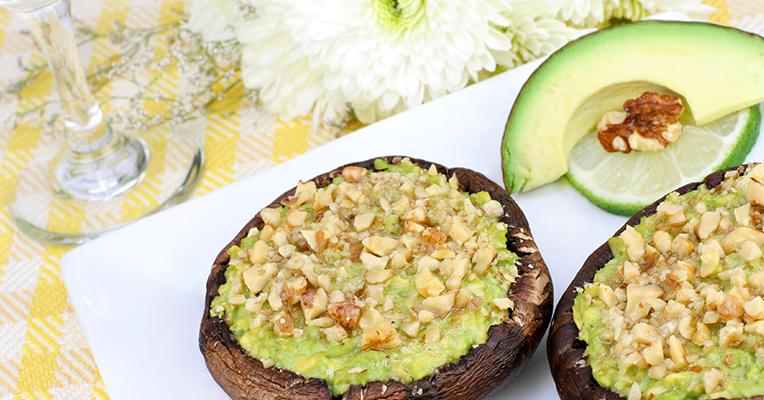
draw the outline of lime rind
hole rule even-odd
[[[729,149],[728,154],[712,165],[697,171],[693,174],[682,174],[681,183],[676,186],[699,180],[714,171],[741,164],[752,149],[760,133],[761,119],[761,112],[758,104],[744,110],[739,111],[735,126],[731,133],[726,135],[718,135],[723,144],[721,149]],[[609,197],[607,193],[601,194],[602,190],[597,190],[596,184],[591,184],[592,179],[587,179],[587,174],[591,174],[596,167],[590,165],[591,169],[584,171],[571,163],[569,170],[566,176],[571,185],[593,204],[610,213],[629,217],[666,193],[654,193],[651,197],[624,201],[628,196],[621,192]],[[713,122],[702,127],[694,127],[698,129],[717,128]],[[676,165],[677,171],[681,171],[680,166]],[[672,171],[663,171],[668,174]]]

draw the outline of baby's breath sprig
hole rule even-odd
[[[118,23],[103,32],[97,31],[81,20],[74,21],[79,46],[105,40],[107,46],[115,51],[113,55],[87,68],[87,79],[99,102],[104,105],[108,120],[118,130],[143,131],[167,124],[173,126],[185,123],[210,112],[231,112],[244,101],[254,106],[253,92],[243,89],[238,64],[240,55],[235,41],[206,43],[187,29],[183,13],[177,10],[174,20],[149,27],[133,27]],[[41,62],[29,63],[20,55],[18,62],[20,78],[0,89],[0,99],[16,99],[19,106],[6,122],[14,129],[20,124],[42,125],[44,134],[52,135],[62,128],[59,100],[56,96],[30,106],[21,101],[26,90],[47,77],[50,73],[46,64]]]

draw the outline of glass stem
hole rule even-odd
[[[147,145],[142,140],[128,137],[113,131],[103,114],[100,106],[88,86],[86,76],[79,62],[77,47],[73,30],[69,0],[42,0],[37,6],[18,11],[27,20],[33,35],[49,64],[60,99],[68,149],[54,167],[53,176],[56,192],[60,196],[92,201],[105,200],[121,195],[137,184],[141,180],[146,169],[149,157]]]
[[[79,62],[76,43],[73,32],[69,0],[60,0],[43,8],[25,13],[32,33],[49,63],[60,98],[63,112],[63,119],[66,129],[68,145],[71,151],[80,155],[95,152],[107,146],[114,140],[112,131],[105,122],[100,107],[88,86],[84,71]]]

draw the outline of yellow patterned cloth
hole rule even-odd
[[[40,124],[24,123],[13,129],[0,128],[0,256],[0,399],[27,398],[79,399],[108,397],[84,336],[69,302],[60,272],[59,260],[68,249],[44,247],[28,239],[16,229],[7,211],[19,173],[40,149],[56,141],[44,134]],[[332,139],[336,133],[326,131],[314,132],[307,123],[284,124],[247,106],[235,104],[225,107],[226,113],[215,112],[207,115],[204,142],[206,169],[195,195],[199,196],[297,155]],[[117,24],[139,27],[148,27],[177,20],[182,4],[174,0],[125,2],[118,0],[74,0],[74,14],[97,34],[107,33]],[[22,24],[0,9],[0,87],[4,87],[18,77],[4,72],[7,66],[14,65],[20,56],[27,60],[41,62],[41,56],[35,51],[28,35],[19,34]],[[705,0],[719,10],[712,16],[712,21],[736,26],[764,34],[764,0]],[[53,95],[50,76],[46,71],[25,88],[21,100],[0,98],[0,122],[16,111],[36,108]],[[114,53],[107,40],[96,39],[87,45],[85,64],[90,69],[111,59]],[[78,217],[53,208],[48,218],[74,224]],[[171,97],[173,88],[172,72],[158,82]],[[119,89],[108,83],[101,86],[96,93],[101,98]],[[149,194],[139,201],[151,202]]]

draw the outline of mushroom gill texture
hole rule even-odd
[[[479,399],[484,398],[516,377],[526,365],[541,339],[551,318],[553,293],[552,282],[547,268],[532,237],[528,223],[522,212],[505,190],[481,174],[464,168],[448,168],[427,161],[410,158],[411,162],[426,169],[434,164],[438,171],[449,177],[454,175],[458,178],[461,190],[469,193],[486,192],[504,207],[504,214],[499,220],[509,225],[507,247],[519,256],[518,279],[510,287],[508,296],[515,304],[508,320],[489,329],[487,342],[473,348],[456,363],[442,366],[434,374],[406,385],[396,381],[383,382],[373,381],[362,386],[354,385],[343,395],[341,399]],[[307,378],[292,372],[272,367],[266,369],[260,361],[247,355],[222,319],[210,315],[210,305],[220,286],[225,283],[225,270],[229,261],[228,248],[239,243],[252,227],[263,228],[263,221],[259,214],[248,222],[235,238],[221,251],[215,260],[209,277],[199,337],[199,345],[211,374],[226,393],[236,400],[273,400],[332,399],[331,391],[323,380]],[[347,166],[358,166],[374,171],[374,159],[382,159],[390,163],[398,163],[404,156],[386,156],[342,166],[312,179],[318,187],[325,187]],[[269,206],[278,206],[295,192],[294,187],[273,201]]]
[[[614,257],[606,241],[590,255],[565,291],[556,307],[547,342],[547,355],[550,367],[561,400],[578,400],[597,399],[616,400],[625,398],[610,390],[599,385],[593,375],[591,368],[585,359],[584,354],[586,343],[579,339],[579,330],[573,318],[573,304],[577,294],[576,289],[592,282],[597,271],[603,267]],[[703,181],[688,184],[673,191],[682,195],[692,191],[704,184],[710,189],[717,186],[723,181],[726,172],[736,170],[742,174],[747,168],[746,164],[709,174]],[[618,236],[629,226],[636,226],[642,218],[656,213],[658,205],[666,198],[666,195],[631,217],[613,236]],[[743,399],[728,399],[731,400],[764,400],[764,395]]]

